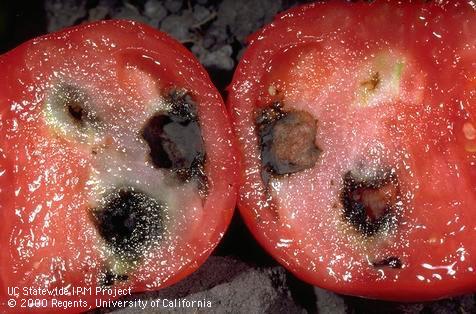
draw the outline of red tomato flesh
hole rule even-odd
[[[372,3],[330,3],[309,5],[293,9],[277,17],[274,22],[252,36],[249,46],[237,68],[230,91],[229,104],[240,145],[245,172],[240,194],[239,207],[246,223],[259,241],[278,261],[305,281],[340,293],[391,300],[427,300],[476,291],[476,42],[473,31],[476,27],[476,11],[467,3],[449,1],[443,4],[401,4],[380,1]]]
[[[88,303],[77,303],[68,310],[83,311],[96,307],[95,299],[107,300],[113,297],[96,293],[96,288],[131,289],[132,292],[159,289],[179,281],[201,265],[221,238],[230,221],[236,201],[237,185],[237,163],[230,123],[221,98],[205,71],[184,47],[166,35],[146,26],[126,21],[105,21],[80,26],[32,40],[0,57],[0,205],[0,303],[3,309],[20,312],[20,300],[28,298],[22,291],[15,297],[7,296],[7,287],[42,289],[69,288],[72,296],[43,296],[49,303],[39,311],[53,312],[62,310],[51,303],[53,299],[68,301],[82,300]],[[5,303],[8,297],[17,300],[18,307],[8,308]],[[93,292],[82,295],[73,293],[78,286]]]

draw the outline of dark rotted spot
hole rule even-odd
[[[108,286],[106,287],[113,286],[116,282],[121,281],[127,281],[129,277],[128,275],[122,274],[116,274],[110,270],[108,268],[102,275],[100,279],[101,279],[101,286]]]
[[[403,265],[401,261],[398,257],[392,256],[391,256],[384,259],[377,261],[373,262],[372,265],[377,268],[383,267],[387,267],[395,269],[401,269]]]
[[[344,217],[357,229],[365,236],[371,236],[378,232],[384,226],[388,226],[394,217],[398,209],[398,201],[400,198],[400,193],[397,178],[392,172],[388,171],[375,176],[374,178],[364,179],[354,176],[350,170],[344,175],[341,196]]]
[[[256,121],[261,151],[261,160],[263,168],[262,175],[264,182],[267,183],[270,175],[282,175],[294,173],[313,167],[322,151],[315,143],[315,136],[317,128],[317,122],[309,113],[302,111],[284,111],[281,103],[276,102],[258,113]]]
[[[86,106],[87,98],[85,92],[74,86],[65,84],[59,87],[57,95],[57,103],[65,110],[66,110],[74,122],[83,126],[88,113],[85,107]]]
[[[155,167],[174,170],[180,177],[186,180],[192,177],[198,178],[202,181],[205,180],[204,165],[206,154],[196,107],[191,97],[186,93],[179,93],[174,91],[170,93],[167,99],[171,104],[171,110],[167,112],[160,112],[153,115],[146,123],[142,130],[141,134],[142,138],[146,141],[150,149],[150,159]]]
[[[380,85],[380,81],[381,81],[379,72],[376,72],[372,74],[372,76],[368,80],[361,82],[361,86],[363,86],[366,90],[370,91],[374,91]]]
[[[80,104],[76,103],[72,103],[68,105],[68,111],[72,118],[79,122],[81,122],[83,119],[84,110],[82,106]]]
[[[52,107],[54,111],[53,113],[60,111],[64,111],[69,118],[67,122],[77,125],[81,128],[87,125],[96,126],[100,120],[91,108],[89,98],[86,92],[80,88],[69,84],[59,84],[53,88],[53,94],[51,100]]]
[[[118,255],[132,261],[138,260],[151,245],[162,238],[164,230],[165,205],[159,201],[142,192],[129,188],[118,188],[106,196],[106,201],[103,207],[94,209],[92,212],[94,223],[99,233],[113,252]]]

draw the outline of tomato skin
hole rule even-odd
[[[283,265],[304,281],[340,293],[371,298],[402,301],[419,301],[437,299],[476,291],[476,253],[474,204],[476,200],[475,154],[466,148],[473,143],[472,127],[466,124],[467,138],[462,135],[463,124],[475,122],[475,87],[469,87],[475,76],[476,43],[468,31],[476,22],[476,16],[467,2],[448,2],[438,5],[383,1],[369,4],[332,2],[298,7],[281,14],[270,24],[251,36],[249,46],[237,68],[229,92],[228,104],[235,130],[240,142],[244,181],[240,190],[239,209],[247,225],[261,245]],[[397,170],[401,189],[408,194],[396,230],[387,238],[365,237],[355,234],[329,202],[339,197],[343,171],[356,160],[354,154],[367,161],[373,158],[365,148],[377,140],[388,154],[381,158]],[[313,114],[318,122],[316,141],[324,151],[323,160],[312,169],[275,179],[275,186],[265,187],[261,177],[259,142],[255,131],[256,111],[276,101],[282,101],[292,109],[305,110]],[[405,66],[399,80],[399,94],[395,96],[390,89],[375,97],[374,102],[359,107],[359,92],[353,92],[363,83],[356,80],[382,54],[384,60],[404,60]],[[372,267],[372,256],[384,257],[400,256],[404,266],[400,269]]]
[[[7,296],[7,287],[28,287],[50,290],[66,286],[91,288],[93,292],[85,295],[55,296],[58,300],[86,300],[87,308],[70,306],[69,311],[80,312],[96,307],[96,300],[108,300],[114,297],[96,295],[95,291],[105,268],[124,264],[108,251],[94,225],[88,207],[96,192],[95,184],[140,184],[166,197],[168,229],[156,246],[149,249],[147,259],[130,268],[126,281],[117,281],[113,287],[135,292],[160,289],[176,283],[197,269],[206,259],[221,238],[231,220],[236,200],[239,164],[230,123],[222,99],[203,68],[187,49],[164,33],[135,22],[115,20],[81,25],[29,41],[0,57],[1,83],[0,100],[0,215],[2,222],[0,229],[0,311],[25,312],[32,309],[7,307],[6,300],[13,298],[19,302],[25,295]],[[200,196],[194,182],[176,183],[166,171],[156,170],[146,162],[146,154],[135,157],[135,150],[145,149],[127,134],[138,134],[153,104],[162,102],[161,93],[171,89],[187,90],[192,95],[197,109],[206,153],[204,169],[208,181],[206,196]],[[89,137],[80,138],[70,126],[64,130],[48,121],[44,102],[55,102],[48,97],[60,81],[76,85],[87,92],[87,98],[106,125],[114,129],[99,146]],[[51,306],[52,296],[44,296],[50,302],[46,308],[36,308],[37,312],[62,312],[62,308]],[[112,176],[106,175],[108,163],[114,169],[113,159],[123,163]],[[163,180],[168,177],[174,183],[169,187]],[[138,171],[129,175],[122,168]],[[107,153],[100,153],[105,146]]]

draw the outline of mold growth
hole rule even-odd
[[[162,239],[165,231],[165,217],[166,205],[161,202],[142,192],[132,188],[122,187],[124,188],[117,188],[107,195],[103,206],[93,209],[92,213],[93,221],[99,234],[104,240],[109,249],[116,255],[131,261],[135,261],[139,260],[151,245]]]

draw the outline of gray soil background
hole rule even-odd
[[[144,310],[137,308],[105,308],[93,310],[88,313],[105,313],[109,312],[128,313],[331,313],[463,313],[476,313],[476,295],[469,295],[432,302],[410,304],[372,300],[339,295],[304,283],[288,272],[259,247],[236,212],[232,223],[225,237],[213,254],[199,270],[174,286],[155,292],[150,292],[129,296],[124,300],[156,300],[184,298],[189,301],[207,300],[212,302],[212,308],[154,308],[148,307]],[[69,1],[51,0],[22,1],[18,0],[5,11],[13,13],[2,20],[0,13],[0,47],[3,52],[25,40],[41,34],[84,22],[114,18],[130,19],[146,23],[170,34],[193,52],[208,71],[213,81],[224,97],[235,67],[245,47],[246,37],[272,20],[274,14],[307,1],[281,0],[222,0],[198,0],[194,1],[180,0],[73,0]],[[9,34],[7,29],[16,29],[15,35]],[[0,2],[0,9],[6,5]]]

